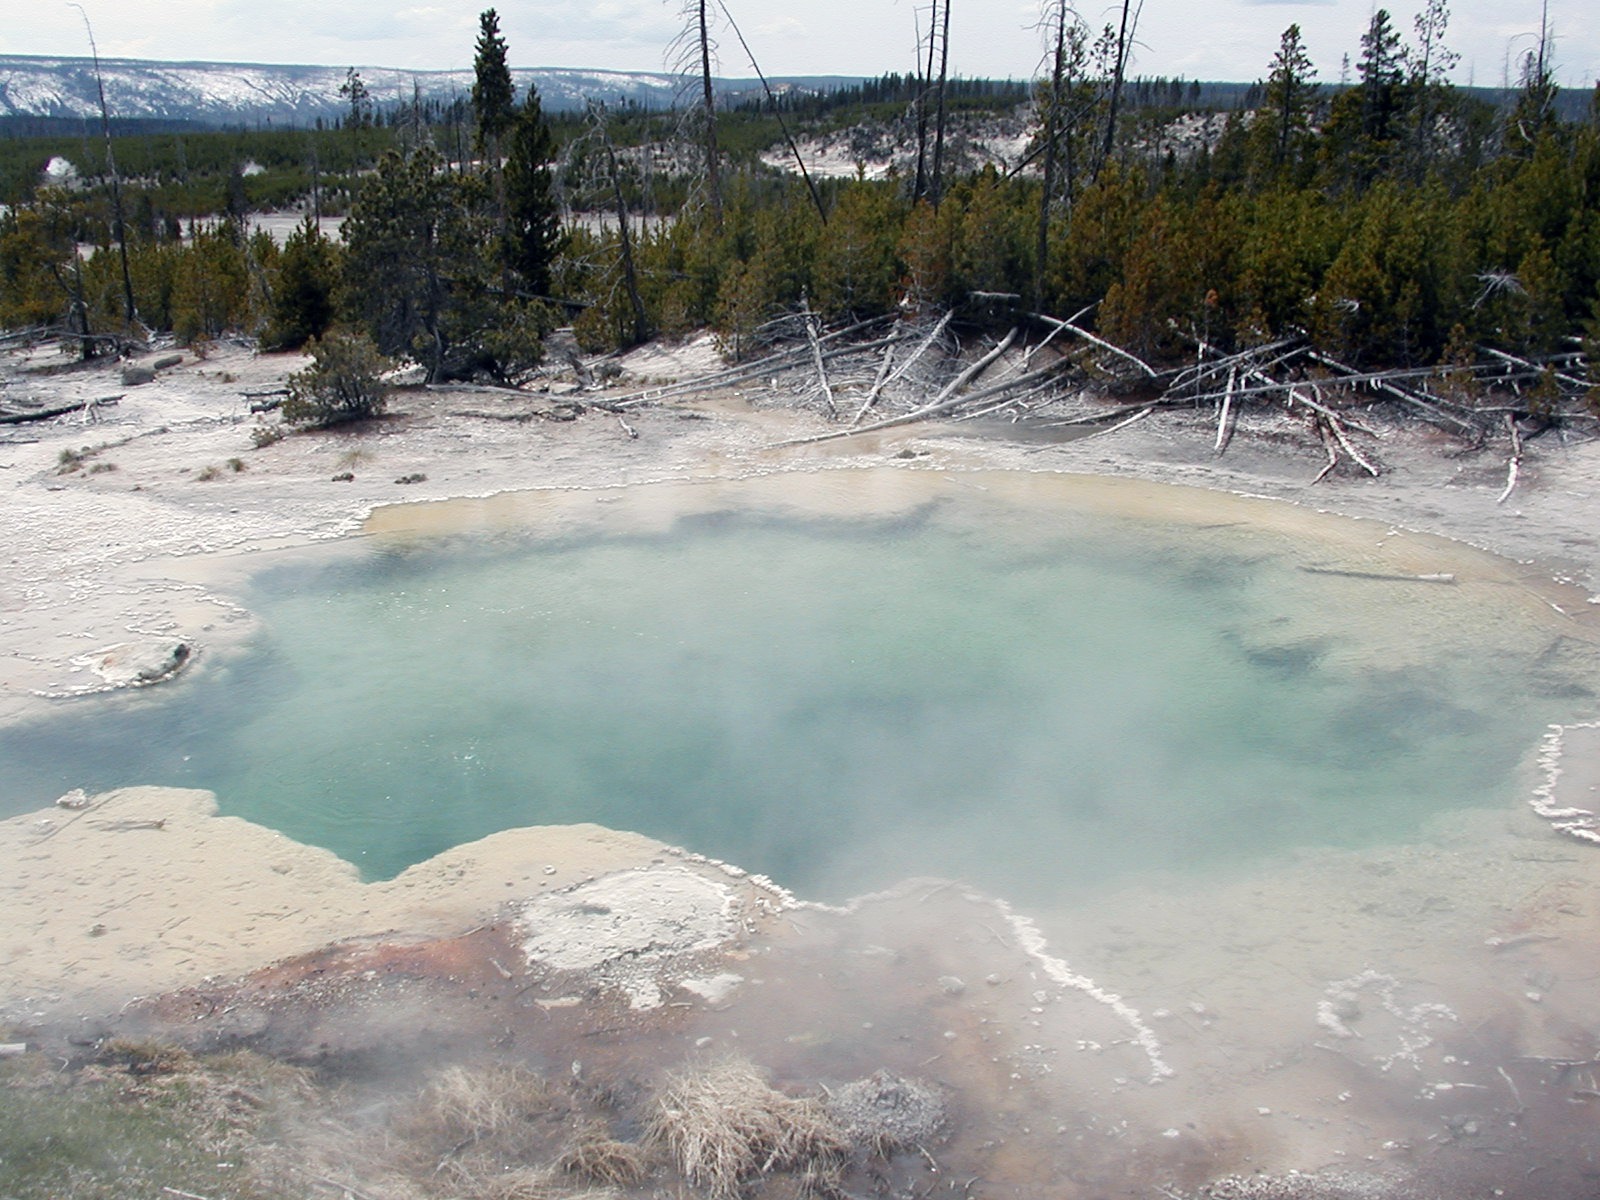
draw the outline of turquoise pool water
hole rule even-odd
[[[837,899],[915,874],[959,877],[1023,901],[1058,899],[1143,870],[1213,870],[1302,847],[1409,839],[1441,811],[1506,802],[1513,768],[1547,721],[1571,708],[1570,686],[1554,680],[1539,637],[1505,632],[1491,652],[1463,654],[1449,637],[1433,647],[1418,622],[1460,622],[1458,589],[1307,573],[1304,548],[1249,528],[1174,527],[1082,513],[1043,518],[974,498],[859,521],[731,510],[688,516],[657,532],[371,540],[260,574],[245,600],[264,624],[249,652],[160,689],[70,705],[50,720],[0,732],[0,803],[9,814],[37,807],[68,788],[144,783],[206,787],[219,793],[222,809],[335,851],[379,879],[450,846],[511,826],[588,821],[641,832],[766,873],[809,896]]]

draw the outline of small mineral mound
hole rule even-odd
[[[945,1122],[944,1098],[936,1088],[920,1081],[910,1080],[880,1070],[868,1078],[851,1082],[830,1092],[825,1108],[854,1144],[885,1156],[898,1149],[913,1147],[930,1139]]]

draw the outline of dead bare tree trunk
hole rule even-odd
[[[73,3],[72,7],[77,8],[84,22],[90,43],[96,79],[108,171],[111,177],[113,205],[113,233],[118,245],[124,296],[125,318],[129,333],[133,333],[137,320],[126,242],[126,236],[120,178],[115,159],[97,47],[87,13],[81,5]]]
[[[707,0],[697,0],[698,34],[702,87],[702,97],[705,125],[705,149],[707,180],[714,219],[719,225],[722,217],[722,200],[720,186],[716,120],[711,65],[711,48],[707,15]]]
[[[926,43],[927,58],[925,66],[922,54],[923,46],[919,36],[918,51],[918,88],[914,104],[917,146],[915,179],[912,198],[914,202],[925,198],[928,192],[927,138],[928,134],[928,104],[932,83],[936,48],[934,30],[937,25],[939,0],[932,0],[929,32]]]
[[[810,308],[807,297],[802,293],[802,314],[819,386],[824,397],[830,418],[838,418],[837,406],[829,380],[819,338],[819,321]]]
[[[639,290],[637,273],[634,260],[628,212],[620,181],[620,175],[614,147],[605,124],[604,110],[597,105],[590,109],[591,120],[599,133],[606,160],[612,202],[619,229],[620,255],[625,287],[628,295],[633,317],[633,344],[639,344],[649,339],[650,331],[648,316]]]
[[[942,195],[943,153],[946,123],[946,100],[948,61],[948,45],[950,0],[943,0],[941,27],[938,34],[940,62],[936,96],[936,110],[935,133],[931,186],[931,197],[934,207],[938,206]]]
[[[1055,181],[1066,56],[1067,0],[1055,0],[1056,27],[1053,42],[1051,80],[1045,103],[1043,138],[1044,146],[1043,180],[1036,240],[1032,298],[1035,308],[1044,308],[1044,277],[1048,254],[1048,236]]]
[[[1107,119],[1100,159],[1100,166],[1110,160],[1114,147],[1121,93],[1130,50],[1130,45],[1142,6],[1142,0],[1138,9],[1134,9],[1132,0],[1123,0],[1111,89],[1108,106]]]
[[[752,51],[722,0],[718,0],[719,7],[735,34],[762,86],[794,160],[805,182],[814,206],[823,225],[827,225],[827,214],[813,179],[783,116],[771,87],[756,61]]]

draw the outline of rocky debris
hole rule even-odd
[[[911,1080],[880,1070],[865,1079],[854,1081],[831,1091],[825,1105],[827,1112],[844,1130],[853,1143],[886,1155],[896,1150],[920,1145],[936,1135],[946,1119],[943,1095],[934,1087],[921,1081]]]
[[[1424,1193],[1395,1178],[1380,1174],[1363,1174],[1332,1170],[1310,1173],[1291,1171],[1281,1176],[1262,1174],[1247,1176],[1229,1176],[1210,1183],[1193,1195],[1201,1200],[1421,1200]],[[1169,1196],[1182,1195],[1161,1189]]]

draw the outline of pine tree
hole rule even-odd
[[[1449,100],[1448,72],[1459,62],[1459,54],[1444,47],[1443,38],[1450,18],[1446,0],[1428,0],[1415,18],[1416,48],[1409,56],[1409,85],[1414,97],[1412,118],[1411,163],[1413,176],[1420,179],[1428,170],[1433,160],[1438,139],[1436,125]]]
[[[1265,85],[1265,114],[1270,114],[1273,147],[1272,158],[1274,166],[1281,169],[1293,161],[1310,128],[1311,108],[1316,72],[1304,45],[1299,24],[1291,24],[1283,33]]]
[[[1361,38],[1362,53],[1357,65],[1361,98],[1362,130],[1366,140],[1374,147],[1381,147],[1393,140],[1396,124],[1404,105],[1403,86],[1403,58],[1398,31],[1394,31],[1388,11],[1380,8],[1374,12],[1367,31]]]
[[[495,227],[488,215],[482,179],[449,173],[440,155],[426,145],[405,157],[390,151],[360,191],[345,225],[344,304],[385,355],[411,357],[424,364],[431,382],[483,373],[506,380],[539,360],[541,319],[536,307],[505,295],[499,284],[501,273]]]
[[[522,290],[541,297],[550,294],[551,269],[560,244],[559,214],[549,165],[555,154],[554,140],[545,121],[537,89],[530,83],[523,103],[511,128],[505,170],[506,230],[503,254],[506,265],[517,275]]]
[[[272,290],[270,323],[262,344],[268,349],[296,349],[312,339],[322,337],[334,319],[334,293],[338,272],[338,247],[323,235],[314,217],[308,214],[302,223],[286,239],[279,261],[276,281]]]
[[[497,12],[491,8],[480,14],[480,30],[474,63],[475,81],[471,90],[471,100],[476,121],[476,147],[493,164],[498,165],[501,140],[515,120],[515,88],[507,62],[507,46],[500,34]]]

